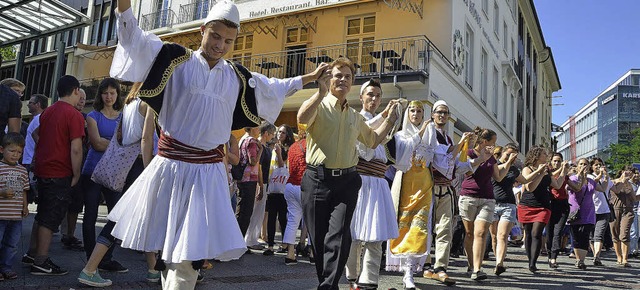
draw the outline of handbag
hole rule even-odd
[[[113,191],[122,192],[128,174],[137,158],[141,152],[141,145],[139,141],[127,146],[122,146],[122,117],[117,125],[115,135],[111,140],[103,155],[97,164],[91,177],[91,180]]]
[[[232,165],[230,172],[233,180],[237,180],[238,181],[242,180],[247,164],[248,161],[245,160],[249,158],[243,158],[245,154],[243,154],[242,147],[244,143],[248,138],[246,138],[241,141],[239,148],[240,154],[240,159],[237,165]]]
[[[279,167],[274,169],[273,168],[271,175],[269,179],[268,189],[269,193],[284,193],[285,187],[289,177],[289,172],[287,167]]]
[[[568,214],[567,221],[568,222],[570,223],[575,221],[579,219],[580,217],[580,209],[586,195],[586,193],[585,193],[582,198],[579,204],[578,203],[578,208],[572,211]]]

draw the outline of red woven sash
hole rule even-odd
[[[201,164],[216,163],[221,162],[224,156],[224,146],[221,145],[214,149],[207,151],[187,145],[163,133],[160,136],[158,143],[158,155],[167,158],[190,163]]]
[[[367,161],[359,157],[358,165],[357,163],[356,168],[359,174],[381,178],[384,178],[385,173],[387,169],[387,165],[383,162],[379,160],[375,160]]]

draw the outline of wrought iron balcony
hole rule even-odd
[[[180,5],[179,16],[178,23],[185,23],[206,18],[207,15],[210,8],[215,2],[215,0],[194,0],[193,3],[186,4],[184,5]]]
[[[289,50],[272,53],[252,55],[244,57],[234,56],[232,60],[238,62],[253,71],[259,72],[270,77],[276,77],[280,78],[291,77],[312,72],[320,62],[330,62],[339,57],[345,56],[350,58],[356,66],[355,78],[380,77],[384,75],[421,74],[428,77],[429,60],[432,52],[440,53],[426,36],[407,37],[383,39],[368,41],[356,41],[332,45],[306,48]],[[229,53],[232,57],[234,52]]]
[[[142,16],[141,29],[148,31],[163,27],[172,27],[177,19],[175,12],[170,9],[163,9],[157,11],[153,13],[147,14]]]

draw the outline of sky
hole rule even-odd
[[[552,123],[560,125],[572,115],[621,77],[624,73],[633,68],[640,68],[640,0],[534,0],[535,5],[546,44],[551,47],[562,89],[552,94],[563,97],[553,99],[554,104],[565,104],[552,107]]]

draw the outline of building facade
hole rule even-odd
[[[457,137],[477,126],[493,129],[498,135],[498,144],[518,142],[523,152],[538,144],[550,146],[551,114],[551,94],[561,88],[551,50],[545,42],[532,0],[398,0],[290,0],[286,1],[236,0],[241,15],[241,28],[233,49],[227,56],[254,71],[273,77],[288,77],[312,71],[319,62],[328,62],[340,56],[347,56],[356,63],[356,86],[372,78],[380,79],[383,84],[383,104],[397,97],[434,103],[438,98],[447,101],[452,109],[450,134]],[[68,0],[69,4],[93,18],[93,25],[72,35],[67,54],[66,73],[75,75],[89,88],[107,76],[115,44],[114,0]],[[199,28],[215,0],[161,0],[147,1],[133,0],[132,7],[141,27],[158,35],[164,40],[179,43],[192,49],[198,49],[201,39]],[[316,90],[311,84],[286,100],[283,111],[277,122],[295,125],[297,108]],[[359,109],[358,90],[354,89],[348,97],[350,104]],[[11,63],[5,62],[0,74],[9,74]],[[29,55],[27,61],[46,54]]]
[[[596,156],[606,159],[608,157],[607,148],[612,144],[629,142],[633,137],[631,132],[640,127],[640,69],[632,69],[625,74],[592,100],[575,114],[562,124],[562,131],[556,135],[558,143],[558,150],[568,159],[574,161],[580,158],[588,158]]]

